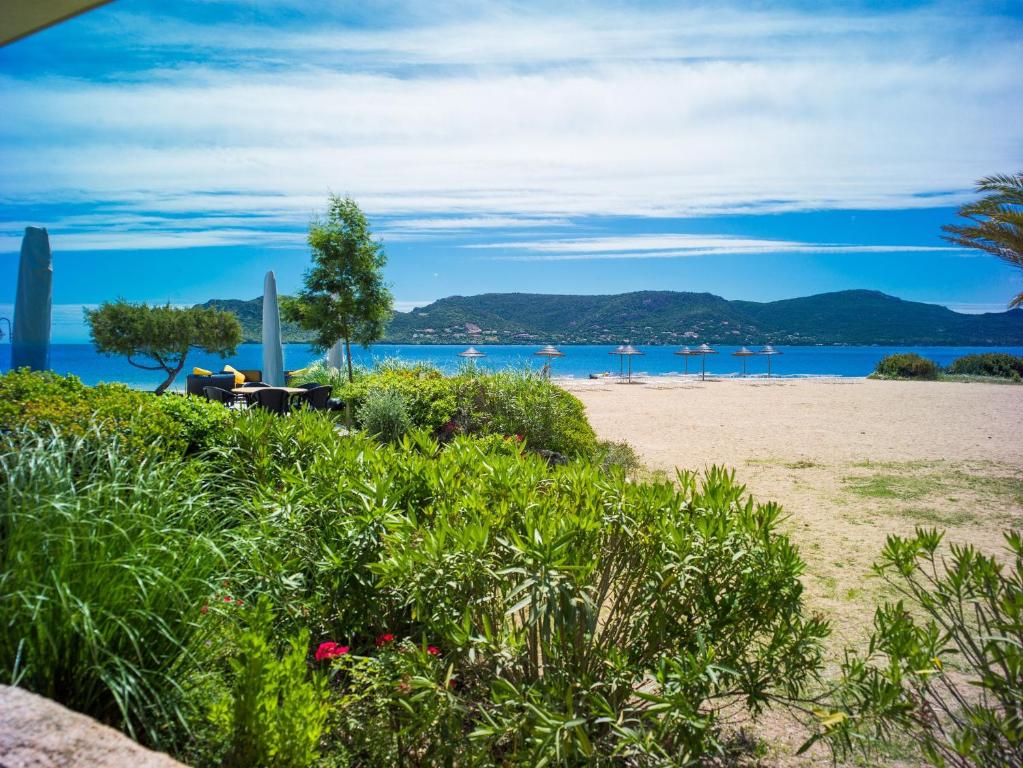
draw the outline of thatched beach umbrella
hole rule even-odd
[[[472,346],[459,353],[458,356],[467,359],[474,366],[477,359],[487,356]]]
[[[701,380],[705,380],[705,363],[706,355],[711,354],[717,354],[717,351],[711,348],[708,344],[704,343],[695,349],[693,353],[701,356]]]
[[[633,356],[645,354],[643,352],[635,348],[632,345],[628,344],[619,348],[616,353],[623,357],[628,358],[628,382],[631,383],[632,367],[631,360]]]
[[[746,367],[746,357],[755,355],[756,353],[743,346],[737,351],[732,353],[733,356],[737,356],[742,358],[743,369],[742,372],[742,376],[745,377],[747,372]]]
[[[674,355],[683,356],[685,365],[684,375],[688,376],[688,357],[691,356],[700,354],[700,353],[690,349],[687,345],[674,352]]]
[[[782,354],[783,353],[775,349],[769,344],[763,347],[757,354],[763,355],[767,356],[768,362],[768,378],[771,378],[771,356]]]
[[[33,370],[44,370],[48,368],[49,356],[52,298],[52,258],[47,231],[41,228],[27,227],[22,243],[15,300],[14,319],[11,337],[11,369],[27,367]]]
[[[543,370],[549,375],[553,358],[559,357],[563,357],[565,354],[552,345],[546,345],[542,348],[533,354],[536,356],[542,356],[547,359]]]
[[[272,386],[283,386],[285,381],[278,300],[275,275],[272,270],[265,275],[262,314],[262,345],[263,363],[262,380]]]

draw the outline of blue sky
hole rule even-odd
[[[308,263],[304,231],[331,191],[352,194],[366,210],[390,257],[387,274],[400,309],[448,295],[498,291],[606,293],[643,289],[709,291],[730,298],[770,300],[846,288],[869,288],[967,311],[999,311],[1021,288],[1021,274],[993,259],[950,248],[939,235],[980,176],[1023,169],[1023,4],[1016,2],[494,3],[335,3],[117,0],[109,5],[0,50],[0,314],[9,314],[23,226],[47,226],[55,255],[56,341],[80,336],[80,306],[115,298],[180,303],[259,296],[264,271],[273,268],[283,292],[295,290]]]

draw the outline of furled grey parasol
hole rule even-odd
[[[263,368],[262,377],[264,381],[272,386],[283,386],[285,381],[278,300],[275,275],[273,271],[268,271],[265,277],[264,285],[262,316],[262,340]]]
[[[41,228],[26,227],[21,249],[12,333],[11,369],[26,367],[36,371],[48,369],[52,302],[52,258],[47,231]]]

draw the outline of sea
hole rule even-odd
[[[1023,356],[1023,346],[988,347],[846,346],[774,346],[779,353],[770,359],[771,375],[781,377],[863,377],[869,375],[883,356],[898,352],[915,352],[944,366],[963,355],[986,352],[1002,352]],[[638,348],[643,354],[632,357],[632,376],[676,376],[685,372],[699,374],[703,362],[707,374],[717,377],[735,377],[743,375],[743,360],[747,376],[767,376],[768,359],[764,356],[740,357],[733,354],[740,348],[732,346],[715,347],[717,353],[704,358],[675,356],[675,347],[647,346]],[[50,368],[59,373],[73,373],[85,383],[120,382],[139,388],[153,388],[164,379],[160,373],[138,369],[119,356],[108,357],[97,353],[90,343],[51,345]],[[457,354],[465,349],[465,345],[412,345],[378,344],[367,348],[353,347],[353,361],[364,366],[391,359],[409,362],[426,362],[452,374],[467,362]],[[565,356],[553,359],[552,374],[556,377],[587,378],[590,374],[607,372],[615,375],[628,368],[628,362],[611,353],[614,347],[603,345],[564,345],[559,348]],[[539,347],[527,345],[477,345],[477,349],[485,355],[472,364],[487,370],[541,368],[546,360],[535,355]],[[227,359],[198,351],[189,354],[185,368],[174,384],[173,389],[184,389],[184,374],[196,366],[218,372],[226,362],[240,369],[262,369],[262,349],[260,344],[243,344]],[[308,344],[288,344],[284,347],[285,369],[298,369],[324,357]],[[0,347],[0,371],[10,370],[10,345],[4,342]]]

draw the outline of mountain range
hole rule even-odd
[[[850,290],[770,302],[730,300],[708,293],[644,291],[612,295],[566,295],[502,293],[447,297],[408,312],[395,312],[384,340],[390,343],[481,343],[640,344],[719,344],[980,345],[1023,345],[1023,310],[981,314],[961,314],[939,305],[907,301],[875,291]],[[261,297],[250,300],[211,300],[202,305],[233,311],[243,326],[245,342],[259,342],[261,334]],[[286,342],[307,342],[310,335],[292,324],[283,323],[282,336]]]

